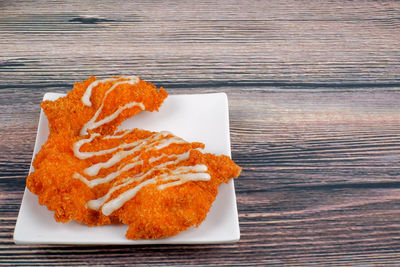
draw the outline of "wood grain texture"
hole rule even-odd
[[[26,83],[33,85],[44,85],[72,83],[93,74],[103,76],[124,73],[140,73],[144,78],[173,86],[186,86],[190,84],[202,84],[223,85],[231,83],[260,85],[281,84],[338,84],[356,86],[371,85],[399,85],[400,36],[398,32],[400,20],[398,15],[400,4],[395,1],[346,2],[324,3],[320,1],[265,1],[241,3],[234,1],[224,1],[219,3],[183,1],[178,4],[166,2],[153,3],[149,2],[126,3],[122,1],[104,1],[101,5],[94,1],[86,1],[80,5],[46,1],[35,1],[35,3],[21,2],[3,3],[2,14],[0,21],[1,47],[0,55],[3,59],[4,70],[0,80],[3,85],[12,79],[14,87]],[[88,16],[96,16],[92,20],[84,18]]]
[[[342,266],[400,264],[400,105],[400,3],[396,1],[270,1],[168,2],[88,1],[84,3],[42,1],[0,1],[0,265],[125,265],[254,265],[307,264]],[[44,92],[66,92],[72,88],[73,82],[85,79],[92,74],[101,77],[136,73],[159,86],[164,86],[170,94],[216,92],[226,92],[229,97],[232,157],[245,170],[235,184],[237,196],[241,234],[240,242],[233,244],[181,246],[90,246],[86,247],[62,246],[18,246],[13,244],[12,236],[32,155],[40,109],[39,104]]]

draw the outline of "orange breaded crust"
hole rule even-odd
[[[152,84],[139,79],[121,76],[111,80],[99,81],[94,77],[74,85],[73,90],[64,97],[54,101],[43,101],[41,105],[49,121],[50,135],[33,162],[34,171],[27,178],[27,189],[39,196],[39,203],[48,207],[54,214],[56,221],[63,222],[74,220],[91,226],[115,223],[122,223],[130,225],[126,237],[130,239],[155,239],[175,235],[193,226],[198,226],[205,218],[218,192],[218,185],[240,175],[241,169],[228,156],[217,156],[201,152],[205,145],[197,142],[189,143],[167,132],[153,132],[137,129],[126,131],[117,131],[118,126],[126,119],[135,115],[142,110],[153,111],[159,108],[167,96],[167,92],[162,88],[158,89]],[[89,88],[92,88],[89,106],[82,98]],[[91,119],[95,124],[88,128]]]
[[[235,178],[239,176],[241,170],[228,156],[217,156],[209,154],[203,154],[199,153],[190,159],[194,162],[199,161],[205,161],[209,168],[212,177],[211,181],[191,182],[175,187],[171,187],[164,190],[159,190],[154,186],[147,187],[121,209],[118,214],[124,224],[128,224],[129,228],[126,237],[130,239],[153,239],[162,238],[175,235],[193,226],[199,226],[205,219],[218,193],[218,186],[223,182],[228,182],[229,178]]]

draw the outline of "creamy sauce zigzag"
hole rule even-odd
[[[203,164],[199,164],[192,166],[184,166],[176,167],[177,164],[189,158],[190,152],[194,149],[190,149],[181,154],[163,154],[149,159],[148,163],[153,165],[151,169],[123,179],[118,184],[114,184],[105,195],[97,199],[91,200],[86,204],[88,208],[101,211],[104,215],[108,216],[121,207],[128,201],[134,197],[142,188],[148,185],[162,183],[156,187],[160,190],[170,187],[181,185],[190,181],[207,181],[211,179],[207,166]],[[173,144],[184,144],[188,142],[168,132],[163,132],[155,133],[144,139],[128,143],[123,143],[112,148],[98,151],[84,152],[79,151],[84,144],[90,143],[96,138],[101,138],[102,140],[123,138],[133,130],[127,130],[121,134],[117,134],[102,136],[97,133],[91,133],[88,137],[78,141],[73,144],[73,152],[76,157],[83,160],[96,156],[101,156],[116,152],[114,155],[104,162],[97,163],[83,170],[83,174],[78,173],[74,173],[73,178],[78,179],[87,185],[88,187],[93,188],[101,184],[112,182],[122,174],[144,164],[141,157],[143,153],[152,150],[159,150],[167,147]],[[95,81],[88,86],[82,98],[82,103],[87,106],[92,106],[90,99],[92,91],[95,87],[103,83],[110,82],[115,82],[106,92],[100,106],[93,117],[82,127],[80,134],[82,136],[87,134],[87,130],[97,128],[116,119],[123,110],[137,106],[144,110],[145,108],[143,103],[132,102],[120,107],[112,114],[98,121],[97,120],[103,108],[107,95],[121,84],[133,84],[138,83],[140,79],[135,76],[122,76],[119,78],[112,78]],[[101,169],[106,169],[119,164],[117,170],[108,174],[104,177],[97,178],[89,180],[87,177],[97,176]],[[110,200],[114,192],[124,187],[128,186],[135,182],[139,183],[136,186],[124,191]],[[161,175],[150,178],[156,171],[163,171]],[[122,165],[120,162],[130,156],[134,156]],[[162,163],[156,163],[162,159],[167,160]]]

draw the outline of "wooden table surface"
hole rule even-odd
[[[42,1],[0,1],[0,265],[83,265],[87,264],[108,265],[134,264],[165,265],[236,265],[293,264],[340,265],[400,263],[400,2],[392,1],[205,1],[154,2],[108,1],[86,1],[79,3]],[[217,92],[226,92],[229,98],[232,156],[244,171],[235,183],[242,240],[232,244],[173,246],[23,246],[13,244],[13,232],[32,155],[40,109],[39,104],[45,92],[68,92],[74,83],[92,76],[107,77],[122,74],[138,74],[144,79],[166,88],[170,94]]]

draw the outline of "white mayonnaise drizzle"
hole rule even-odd
[[[113,172],[102,178],[92,179],[94,180],[89,180],[85,177],[78,173],[73,174],[73,178],[79,179],[83,182],[89,187],[92,188],[100,184],[106,183],[111,181],[113,180],[124,172],[130,170],[139,165],[143,164],[143,160],[139,160],[139,156],[138,156],[133,159],[130,161],[138,160],[136,162],[129,163],[118,169],[117,171]]]
[[[156,165],[151,169],[144,174],[139,173],[133,177],[128,177],[123,180],[123,184],[118,185],[115,189],[110,189],[110,194],[119,188],[130,184],[136,181],[141,181],[154,172],[161,169],[173,164],[176,164],[180,162],[189,158],[190,154],[190,150],[185,153],[178,155],[172,155],[166,159],[171,160],[163,163],[163,164]],[[134,163],[124,165],[126,166],[122,167],[120,173],[119,171],[111,173],[103,178],[99,178],[89,181],[83,176],[79,174],[73,177],[79,179],[85,183],[92,188],[97,185],[108,182],[112,180],[118,176],[123,172],[131,169],[137,165],[133,166]],[[141,162],[136,165],[143,164],[143,161],[138,161]],[[131,160],[137,160],[138,156],[137,158]]]
[[[107,216],[111,215],[114,211],[122,207],[124,203],[134,197],[139,190],[143,188],[143,187],[152,184],[154,184],[158,181],[154,178],[147,180],[143,182],[131,189],[122,193],[116,198],[103,205],[102,210],[101,210],[103,214]]]
[[[106,194],[100,198],[88,201],[87,206],[89,209],[99,210],[107,216],[123,206],[126,202],[133,198],[142,188],[151,184],[164,183],[156,186],[160,190],[173,186],[180,185],[190,181],[207,181],[211,179],[206,165],[200,164],[193,166],[181,166],[171,170],[167,167],[175,165],[189,158],[191,149],[181,154],[175,154],[171,155],[163,153],[159,156],[150,158],[148,162],[152,166],[145,172],[141,172],[131,177],[127,177],[112,186]],[[83,173],[88,176],[96,176],[103,169],[112,167],[120,163],[116,171],[110,173],[106,176],[90,180],[80,173],[74,173],[73,178],[78,179],[91,188],[112,181],[121,175],[121,174],[134,168],[145,164],[141,157],[147,151],[164,149],[172,144],[183,144],[188,142],[168,132],[155,133],[144,139],[128,143],[123,143],[117,146],[111,148],[98,151],[90,151],[81,152],[80,150],[83,145],[93,142],[95,138],[101,135],[97,133],[92,133],[86,138],[80,140],[74,143],[73,148],[74,155],[80,159],[87,159],[96,156],[100,156],[110,154],[116,151],[107,161],[94,164],[88,168],[84,169]],[[103,109],[107,95],[118,86],[122,84],[136,84],[140,79],[135,76],[123,76],[120,78],[113,78],[98,80],[89,85],[82,97],[82,102],[87,106],[91,106],[90,98],[93,88],[102,83],[116,81],[122,78],[127,80],[115,82],[106,92],[100,106],[94,115],[82,128],[80,132],[81,136],[87,134],[87,130],[97,128],[117,118],[123,110],[137,106],[144,110],[145,108],[143,103],[132,102],[120,107],[112,114],[98,121],[97,120]],[[134,130],[129,130],[119,134],[108,135],[100,138],[103,140],[122,138]],[[123,192],[114,198],[110,200],[113,193],[121,188],[128,186],[137,181],[137,185]],[[130,156],[134,156],[126,162],[122,164],[119,162]],[[161,174],[150,178],[157,171],[166,171]],[[162,159],[166,159],[166,162],[152,165]],[[135,156],[135,152],[141,152]],[[197,150],[201,151],[200,147]]]
[[[191,149],[188,151],[179,155],[170,155],[169,159],[175,158],[175,160],[171,160],[155,166],[144,174],[140,173],[132,177],[128,177],[123,180],[121,184],[115,185],[110,189],[106,195],[98,199],[88,201],[88,207],[95,210],[99,210],[101,206],[103,206],[102,211],[107,216],[120,207],[127,201],[135,196],[136,194],[143,186],[142,184],[147,185],[147,181],[151,180],[158,181],[163,181],[178,180],[178,181],[157,187],[161,190],[171,186],[179,185],[191,181],[205,181],[210,180],[210,176],[207,172],[207,165],[183,166],[172,171],[145,181],[145,182],[141,183],[129,190],[130,193],[124,193],[122,197],[118,197],[110,201],[111,204],[106,203],[109,199],[113,192],[134,182],[139,182],[144,180],[158,170],[165,168],[170,165],[175,165],[184,160],[189,158]],[[200,172],[198,173],[192,173],[194,172]],[[136,190],[135,188],[140,188]]]
[[[113,166],[118,163],[123,159],[132,154],[138,151],[142,148],[143,144],[139,144],[139,145],[129,150],[124,150],[120,151],[113,155],[110,159],[105,162],[101,162],[93,165],[89,167],[84,170],[84,173],[90,176],[94,176],[97,175],[102,168],[108,168]]]
[[[89,106],[89,107],[93,105],[92,104],[90,100],[91,95],[93,88],[97,86],[102,83],[113,81],[115,81],[119,79],[120,78],[106,78],[108,79],[97,80],[91,83],[87,88],[85,92],[82,97],[82,101],[84,105]]]
[[[116,82],[112,87],[107,90],[104,96],[101,104],[99,108],[96,112],[94,116],[83,126],[80,132],[80,136],[87,134],[87,130],[96,128],[115,119],[123,110],[137,106],[139,106],[142,110],[146,109],[142,103],[132,102],[128,103],[124,106],[120,106],[115,112],[101,120],[96,122],[104,106],[105,100],[109,93],[111,92],[120,85],[125,84],[130,84],[132,85],[137,83],[141,80],[136,76],[124,76],[122,77],[128,79],[128,80]],[[91,106],[90,98],[92,89],[96,86],[90,87],[96,81],[89,85],[82,98],[82,101],[86,106],[89,102],[89,106]]]
[[[122,76],[118,78],[109,78],[105,79],[97,80],[91,83],[87,88],[85,92],[82,97],[82,101],[84,105],[88,106],[92,106],[90,99],[92,92],[93,88],[94,88],[99,85],[99,84],[108,82],[115,81],[122,78],[123,79],[128,79],[128,81],[136,81],[133,83],[137,83],[140,81],[139,77],[135,76]]]
[[[202,173],[193,173],[189,171],[196,171],[198,168],[207,170],[207,165],[196,165],[194,166],[187,166],[186,171],[173,171],[169,174],[165,174],[160,176],[149,179],[124,192],[117,197],[109,201],[103,205],[102,209],[102,213],[107,216],[111,214],[116,210],[123,206],[127,201],[134,197],[141,188],[145,186],[150,184],[154,184],[161,179],[164,181],[179,180],[172,183],[161,185],[157,187],[162,190],[170,186],[180,185],[189,181],[197,181],[201,180],[203,181],[207,181],[211,178],[209,174],[204,172]],[[106,201],[106,199],[101,201]]]
[[[89,130],[97,128],[106,123],[110,122],[116,118],[117,118],[120,113],[126,109],[131,108],[137,106],[141,108],[142,110],[146,109],[142,103],[132,102],[129,103],[123,106],[120,106],[115,112],[101,120],[96,122],[97,119],[104,105],[104,100],[96,113],[94,117],[85,124],[81,130],[80,135],[84,135],[87,134],[87,130]]]
[[[98,174],[101,168],[108,168],[116,164],[128,156],[133,154],[141,149],[146,145],[148,145],[147,152],[151,148],[153,148],[156,141],[160,144],[157,146],[167,147],[163,144],[171,144],[171,142],[168,142],[168,139],[160,139],[160,138],[169,134],[168,132],[161,132],[152,135],[148,138],[130,143],[124,143],[116,147],[114,151],[117,149],[122,148],[124,149],[134,147],[129,150],[123,150],[118,152],[111,157],[108,161],[95,164],[88,168],[84,170],[84,173],[88,175],[93,176]],[[184,143],[185,141],[179,138],[180,140],[174,137],[177,143]]]
[[[132,130],[127,130],[123,133],[119,135],[108,135],[102,138],[105,139],[116,139],[121,138],[132,132],[135,129],[130,129]]]
[[[166,156],[167,156],[167,154],[163,154],[157,157],[153,157],[149,159],[149,162],[150,164],[157,161]]]

